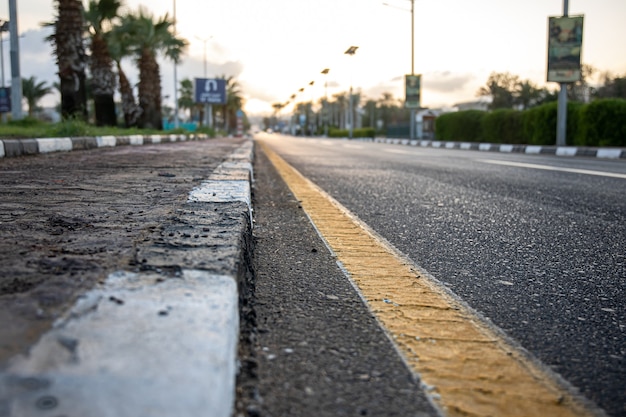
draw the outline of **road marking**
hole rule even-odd
[[[395,154],[410,155],[419,155],[419,153],[414,151],[403,150],[393,149],[384,149],[384,152]]]
[[[491,160],[480,159],[479,162],[498,165],[526,168],[545,170],[552,171],[575,173],[588,175],[601,176],[615,178],[626,179],[626,174],[622,174],[599,171],[591,170],[580,169],[570,168],[554,167],[545,165],[522,163],[507,161]]]
[[[355,217],[351,213],[273,152],[266,141],[258,141],[262,150],[266,154],[298,200],[323,239],[366,302],[398,347],[409,366],[419,374],[431,397],[447,416],[593,416],[593,405],[569,392],[567,388],[520,351],[514,348],[474,314],[451,296],[439,285],[420,272],[412,263]]]
[[[359,145],[347,144],[342,144],[341,146],[348,149],[363,149],[363,146]]]

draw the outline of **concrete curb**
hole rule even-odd
[[[122,146],[137,146],[150,144],[167,143],[208,139],[208,135],[204,134],[193,134],[189,135],[183,134],[173,135],[142,135],[120,136],[79,137],[53,138],[17,139],[4,139],[0,140],[0,157],[15,157],[55,152],[95,149],[98,148]]]
[[[603,148],[567,146],[563,147],[551,146],[523,145],[461,142],[428,140],[414,140],[395,138],[354,138],[353,141],[360,141],[389,144],[447,149],[452,149],[471,150],[489,152],[516,153],[522,153],[532,155],[550,155],[574,157],[591,157],[607,159],[626,159],[626,149],[622,148]],[[342,140],[348,140],[348,138],[339,138]]]
[[[601,148],[579,147],[565,146],[567,147],[502,144],[480,143],[420,140],[413,140],[388,138],[386,139],[374,139],[374,143],[382,143],[426,147],[469,150],[510,153],[539,154],[576,157],[591,157],[611,159],[626,159],[626,149],[616,148]]]
[[[67,314],[63,317],[32,347],[27,355],[14,357],[0,374],[0,415],[10,417],[61,416],[126,417],[197,417],[229,417],[234,414],[240,317],[245,317],[245,297],[251,275],[251,200],[250,189],[252,177],[253,141],[248,140],[234,152],[198,187],[191,190],[187,200],[171,219],[165,219],[161,229],[161,238],[137,248],[137,257],[142,264],[132,271],[115,271],[105,281],[81,297]],[[54,148],[68,146],[54,143]]]

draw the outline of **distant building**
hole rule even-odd
[[[491,104],[491,100],[487,98],[482,98],[476,101],[464,102],[455,104],[454,106],[458,111],[475,110],[480,110],[485,111],[489,110],[489,105]]]

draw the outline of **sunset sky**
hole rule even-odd
[[[378,99],[385,91],[403,99],[403,75],[411,72],[411,17],[409,0],[380,0],[208,0],[204,1],[176,0],[177,31],[191,43],[188,53],[178,68],[178,79],[204,77],[203,58],[206,44],[208,77],[221,75],[234,76],[241,85],[248,114],[271,113],[271,103],[286,101],[301,88],[305,88],[302,100],[317,100],[324,95],[324,76],[320,73],[325,67],[330,69],[327,79],[329,95],[348,90],[351,84],[367,98]],[[476,99],[476,92],[492,71],[512,73],[545,86],[547,46],[547,18],[562,14],[563,0],[415,0],[415,72],[423,74],[422,106],[439,107]],[[569,6],[570,15],[585,15],[582,61],[615,75],[626,75],[626,0],[570,0]],[[56,69],[51,47],[43,39],[46,35],[39,23],[53,20],[54,2],[50,0],[19,0],[18,5],[22,78],[34,76],[41,81],[56,82]],[[174,0],[125,0],[126,6],[132,10],[143,4],[157,16],[173,13]],[[163,62],[161,66],[163,94],[173,104],[173,63]],[[4,33],[5,81],[10,83],[9,44]],[[0,5],[0,18],[8,19],[8,1]],[[360,47],[352,58],[343,53],[351,45]],[[130,61],[125,65],[136,83],[137,77]],[[47,101],[58,102],[58,97],[48,96]]]

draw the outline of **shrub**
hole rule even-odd
[[[374,138],[376,133],[375,128],[359,128],[353,130],[353,138]],[[329,137],[340,138],[345,138],[349,137],[349,131],[346,129],[342,129],[330,128],[328,134]]]
[[[522,112],[509,109],[499,109],[486,114],[483,118],[481,123],[482,135],[482,140],[487,142],[496,143],[506,143],[519,144],[524,143],[524,138],[522,130]]]
[[[626,100],[622,99],[603,99],[592,102],[580,109],[580,119],[579,130],[575,137],[575,144],[581,146],[626,146]]]
[[[457,141],[476,142],[481,141],[482,135],[482,120],[487,113],[479,110],[468,110],[454,113],[450,113],[439,116],[435,122],[435,131],[437,139],[447,141]]]

